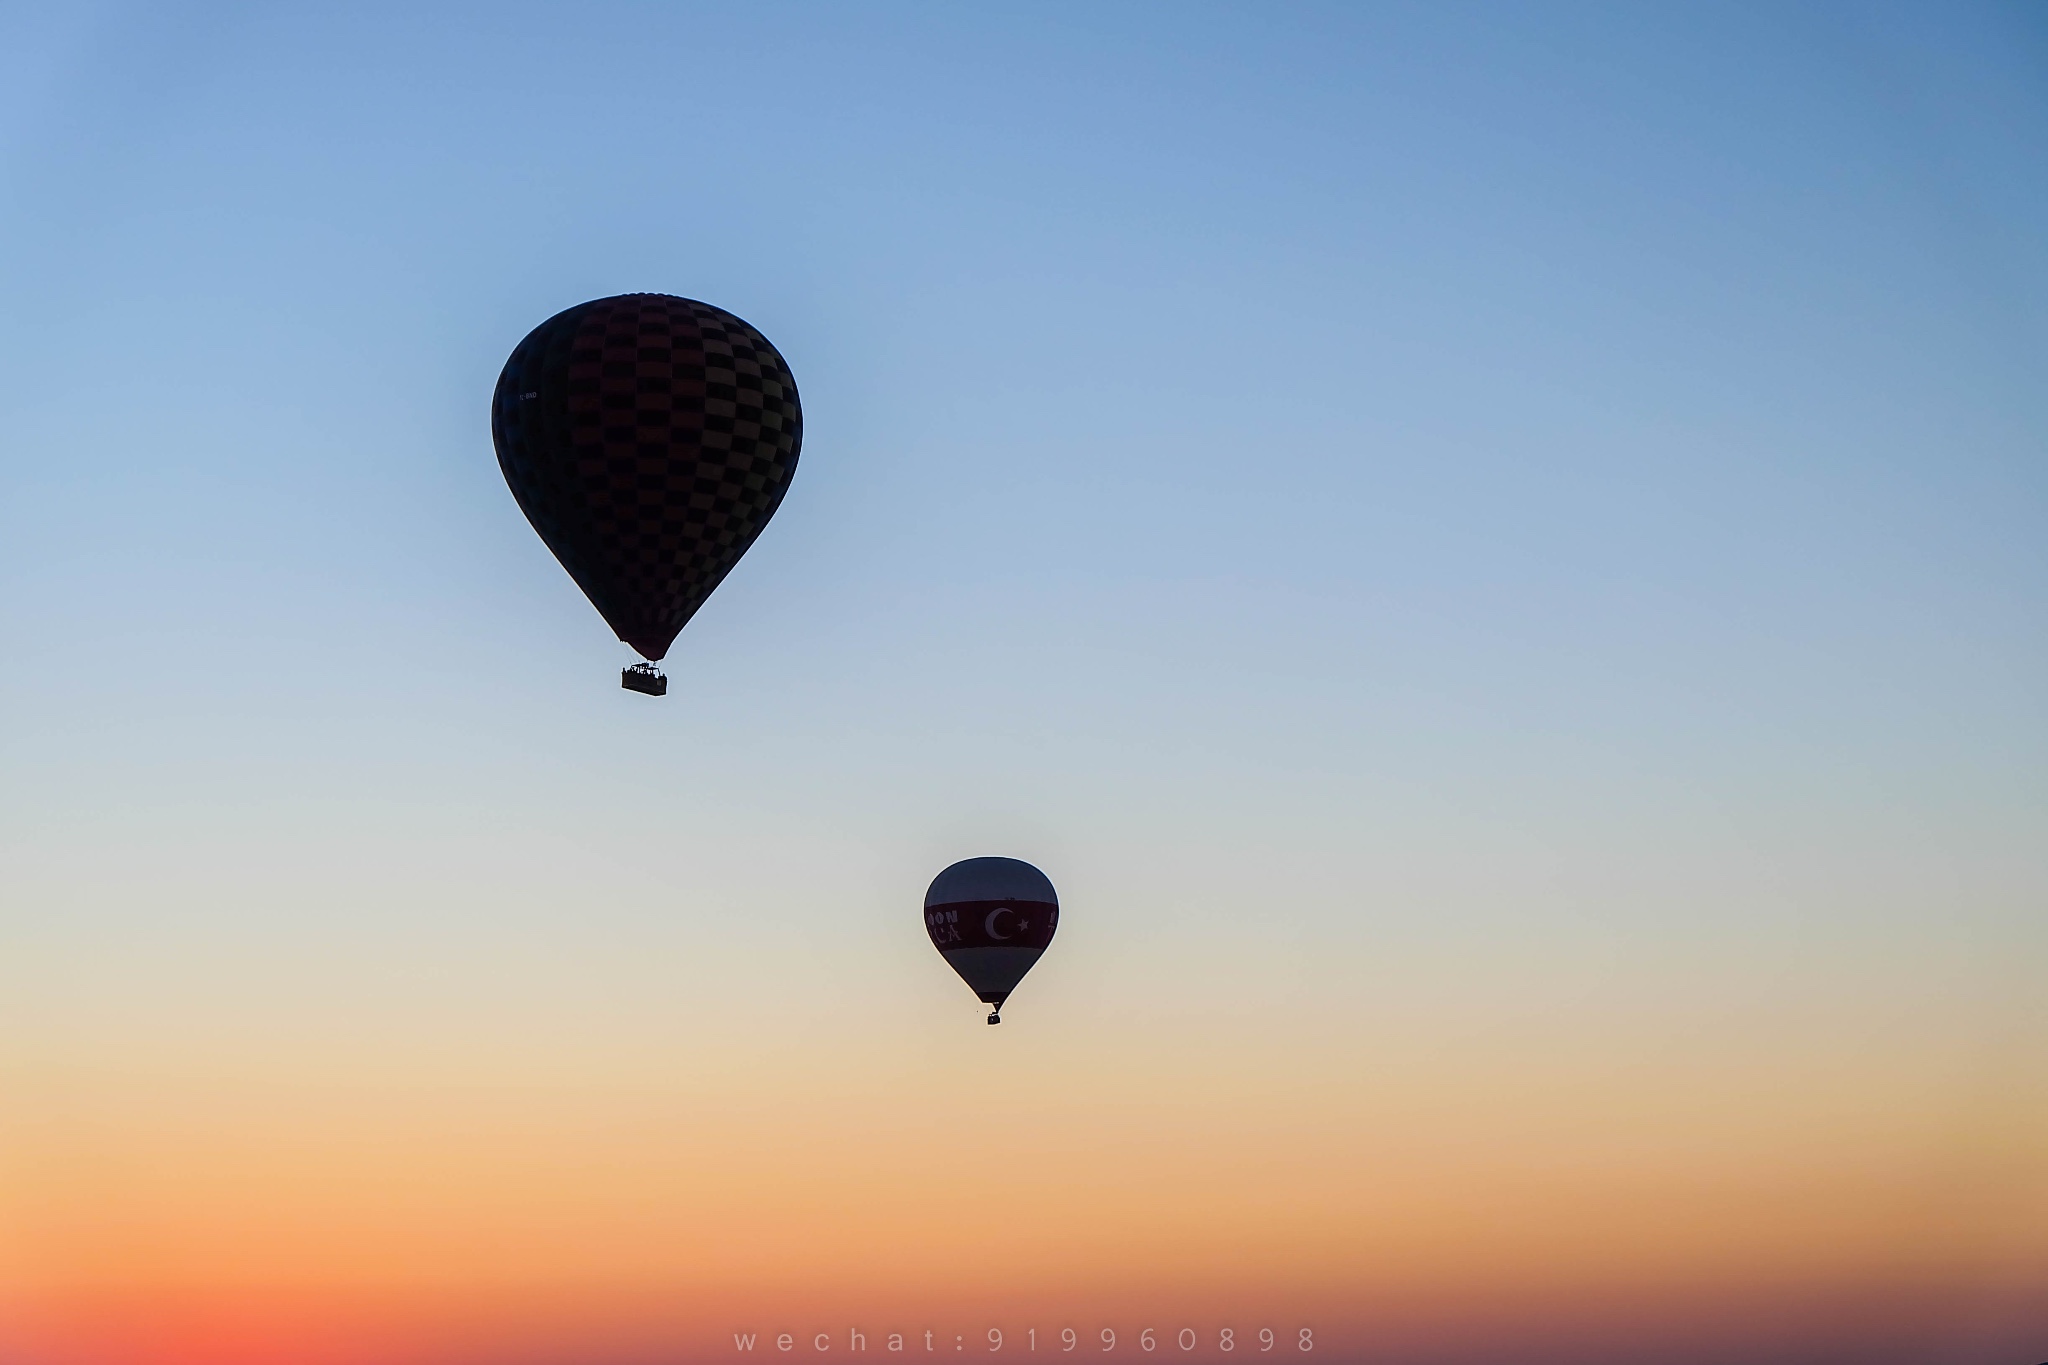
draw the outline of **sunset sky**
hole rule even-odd
[[[0,1362],[6,1365],[683,1365],[754,1358],[869,1361],[1058,1354],[1138,1361],[1313,1361],[2034,1365],[2048,1338],[2048,8],[2015,5],[78,5],[0,9]],[[776,521],[669,653],[665,700],[620,690],[621,646],[521,517],[493,458],[488,403],[510,348],[560,308],[628,290],[685,294],[745,317],[789,359],[805,404],[803,463]],[[952,860],[995,853],[1034,861],[1060,889],[1060,933],[994,1028],[924,936],[923,889]]]

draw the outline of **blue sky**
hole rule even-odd
[[[2048,665],[2048,15],[2039,5],[881,5],[68,6],[0,8],[0,1218],[5,1312],[78,1301],[84,1332],[123,1318],[93,1293],[215,1291],[257,1313],[261,1284],[451,1296],[466,1285],[588,1286],[593,1342],[623,1285],[708,1316],[741,1290],[778,1304],[865,1276],[914,1305],[946,1266],[1019,1315],[964,1207],[1079,1301],[1126,1286],[1207,1311],[1234,1273],[1341,1337],[1344,1313],[1428,1313],[1415,1340],[1561,1330],[1530,1286],[1567,1285],[1584,1323],[1783,1345],[1799,1303],[1842,1357],[1931,1359],[1973,1330],[2037,1341],[2038,1301],[1998,1328],[1988,1304],[2047,1265]],[[530,327],[582,299],[644,289],[707,299],[757,325],[791,362],[806,408],[804,461],[775,522],[670,651],[666,700],[622,692],[620,646],[524,523],[495,466],[487,412],[499,366]],[[1034,860],[1062,892],[1061,934],[993,1029],[923,937],[921,893],[946,863],[989,853]],[[1919,1315],[1826,1327],[1849,1300]]]
[[[916,938],[923,880],[956,856],[1037,858],[1067,893],[1071,1027],[1197,1010],[1297,1022],[1365,990],[1416,1001],[1477,978],[1505,1011],[1562,1018],[1592,991],[1608,1024],[1688,998],[1905,1000],[1882,1026],[2006,1035],[2048,953],[2038,914],[2048,877],[2048,21],[2032,6],[375,7],[16,10],[0,22],[0,360],[9,412],[0,447],[0,810],[18,1036],[166,1027],[345,1034],[365,980],[416,1020],[461,981],[487,1031],[551,982],[591,1003],[639,980],[654,1011],[668,971],[744,1017],[958,1000]],[[527,328],[583,298],[644,289],[700,297],[747,317],[790,359],[807,411],[803,466],[776,522],[671,652],[665,704],[619,692],[620,647],[523,523],[494,466],[486,411],[498,367]]]

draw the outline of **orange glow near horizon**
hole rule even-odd
[[[1336,1359],[1398,1349],[1416,1358],[1475,1358],[1533,1333],[1595,1351],[1676,1332],[1697,1341],[1772,1324],[1772,1340],[1910,1337],[1931,1321],[2029,1321],[2048,1267],[2048,1186],[2039,1152],[1984,1140],[2035,1122],[2008,1090],[1972,1117],[1934,1069],[1917,1106],[1899,1069],[1780,1089],[1806,1066],[1786,1058],[1718,1069],[1703,1058],[1662,1082],[1590,1047],[1510,1072],[1476,1054],[1435,1069],[1328,1047],[1314,1055],[1217,1030],[1201,1078],[1150,1065],[1142,1042],[1098,1047],[1095,1066],[975,1078],[896,1067],[856,1074],[773,1040],[668,1084],[562,1072],[522,1087],[400,1065],[371,1095],[363,1078],[218,1073],[164,1089],[127,1076],[17,1078],[5,1187],[9,1341],[36,1365],[219,1365],[724,1358],[732,1332],[923,1331],[1198,1328],[1200,1360],[1222,1326],[1310,1325]],[[777,1076],[807,1098],[790,1105],[748,1074]]]

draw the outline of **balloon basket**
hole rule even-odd
[[[652,696],[664,696],[667,691],[667,678],[651,664],[642,662],[622,669],[621,684],[624,689]]]

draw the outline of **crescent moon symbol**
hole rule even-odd
[[[998,916],[1007,913],[1014,914],[1013,910],[1006,906],[990,911],[985,918],[984,925],[985,932],[992,938],[999,940],[1005,940],[1013,935],[998,933],[994,924]]]

